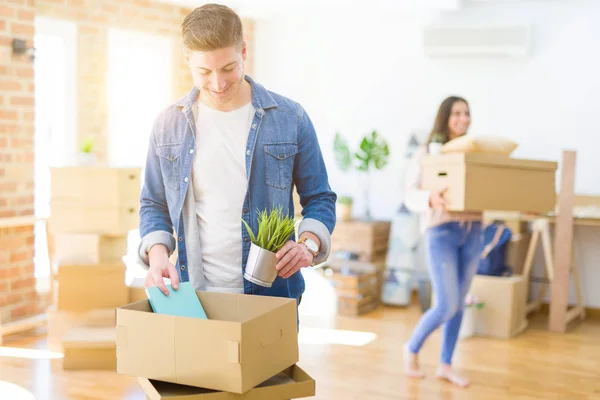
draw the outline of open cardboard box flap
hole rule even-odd
[[[260,400],[264,399],[277,400],[281,400],[314,396],[315,392],[315,381],[306,372],[296,365],[294,365],[257,386],[246,393],[241,395],[237,394],[163,382],[139,378],[138,381],[142,387],[147,397],[151,400],[161,400],[165,399],[178,400]]]
[[[174,383],[241,394],[298,362],[299,356],[298,350],[297,311],[296,300],[276,297],[206,292],[196,292],[208,316],[208,320],[154,314],[147,299],[117,309],[117,373]]]

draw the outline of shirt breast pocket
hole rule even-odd
[[[180,173],[180,156],[181,144],[168,144],[164,145],[157,145],[156,153],[159,157],[160,166],[164,184],[166,187],[174,189],[179,189]]]
[[[294,143],[270,143],[264,145],[266,176],[266,184],[279,189],[287,189],[291,187],[295,155],[298,153],[298,146]]]

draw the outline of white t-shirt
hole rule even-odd
[[[192,176],[195,199],[195,207],[199,231],[202,259],[207,290],[212,291],[243,293],[242,252],[242,236],[241,227],[242,209],[247,187],[245,159],[245,155],[248,136],[255,110],[251,103],[230,112],[224,112],[212,109],[198,101],[196,120],[196,150],[194,159]]]

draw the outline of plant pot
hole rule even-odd
[[[77,164],[80,166],[88,166],[95,165],[97,161],[96,156],[97,155],[93,153],[89,153],[80,152],[77,156]]]
[[[348,221],[352,219],[352,204],[342,204],[338,203],[337,205],[336,203],[336,218],[339,220],[344,221]]]
[[[264,249],[252,243],[251,244],[249,254],[245,269],[244,276],[245,279],[258,285],[265,287],[271,287],[277,276],[277,271],[275,268],[278,262],[275,253]]]
[[[442,143],[432,142],[434,143],[429,143],[428,147],[429,153],[429,154],[433,155],[437,155],[441,154],[441,149],[443,145]]]
[[[475,314],[476,308],[474,307],[466,307],[463,311],[463,315],[461,325],[459,332],[459,338],[466,338],[470,337],[474,335],[475,327],[475,318],[476,318]]]

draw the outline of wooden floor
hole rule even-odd
[[[433,378],[439,351],[439,334],[434,334],[423,349],[422,358],[427,378],[419,382],[402,377],[401,348],[421,314],[415,306],[408,309],[382,307],[367,316],[358,318],[301,315],[300,366],[317,380],[317,399],[354,399],[358,400],[409,399],[475,399],[479,400],[532,399],[557,400],[600,399],[600,320],[589,319],[572,327],[566,335],[549,333],[545,328],[546,318],[540,315],[534,318],[526,332],[518,337],[507,341],[482,338],[470,338],[459,342],[455,358],[455,365],[474,382],[469,389],[459,389]],[[137,385],[136,379],[109,372],[68,372],[61,370],[62,359],[32,359],[6,356],[7,348],[46,349],[43,331],[5,338],[0,357],[0,399],[12,400],[81,399],[144,399],[143,393]],[[7,390],[15,388],[14,383],[32,393],[21,398]]]

